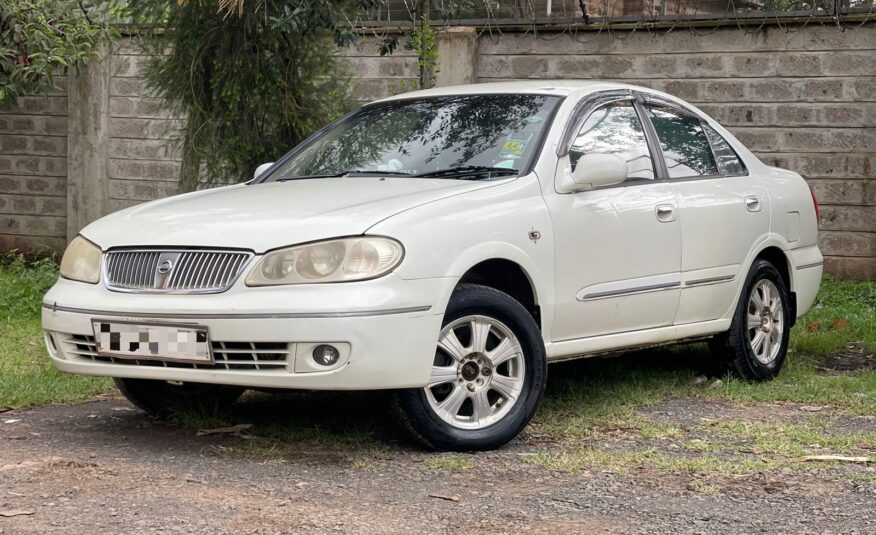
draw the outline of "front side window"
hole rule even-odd
[[[598,108],[589,115],[574,139],[569,154],[573,171],[579,159],[586,154],[616,154],[624,158],[628,165],[628,179],[647,179],[652,181],[655,177],[654,168],[641,121],[631,101],[619,101]]]
[[[555,96],[516,94],[494,94],[490,95],[454,95],[385,102],[364,107],[310,141],[306,146],[270,174],[265,182],[334,176],[366,176],[373,174],[408,176],[477,179],[504,178],[528,170],[537,154],[542,137],[549,128],[553,112],[561,99]]]
[[[739,157],[730,145],[720,134],[707,124],[703,123],[704,128],[712,147],[718,169],[721,175],[737,175],[746,173],[746,169]]]
[[[661,146],[669,178],[682,178],[718,175],[718,170],[708,140],[700,122],[699,118],[678,112],[669,108],[648,106],[648,112]]]

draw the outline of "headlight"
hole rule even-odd
[[[246,285],[251,286],[262,286],[296,284],[359,281],[383,276],[399,265],[403,256],[403,246],[398,242],[389,238],[377,237],[357,237],[332,240],[287,248],[267,253],[259,262],[246,278]]]
[[[77,235],[69,244],[62,258],[60,269],[60,275],[65,278],[90,283],[98,283],[100,276],[100,267],[101,251],[99,247],[82,237]]]

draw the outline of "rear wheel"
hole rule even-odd
[[[774,378],[779,372],[785,360],[788,348],[790,319],[789,296],[784,278],[772,264],[765,260],[756,260],[748,276],[728,333],[715,339],[713,349],[731,364],[732,369],[742,378],[754,381],[762,381]]]
[[[178,411],[193,410],[206,413],[212,413],[219,412],[229,407],[241,396],[245,389],[238,387],[186,382],[172,382],[155,380],[119,378],[114,378],[115,383],[123,395],[133,404],[139,408],[153,415],[160,417],[167,417]]]
[[[514,438],[526,425],[534,413],[543,393],[547,371],[544,347],[537,324],[525,308],[507,294],[488,287],[466,284],[459,287],[454,293],[447,308],[433,363],[430,381],[426,388],[398,391],[397,398],[402,415],[413,435],[429,447],[442,450],[485,450],[497,448]]]

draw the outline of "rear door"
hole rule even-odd
[[[754,244],[769,232],[769,201],[767,191],[758,179],[750,174],[739,157],[723,137],[704,120],[693,112],[669,103],[651,101],[644,104],[659,141],[666,172],[678,203],[678,216],[681,228],[682,252],[681,258],[682,288],[675,325],[712,320],[724,316],[734,301],[738,279],[745,276],[746,259]]]

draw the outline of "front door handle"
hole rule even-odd
[[[664,222],[671,222],[675,220],[675,216],[674,207],[668,204],[664,204],[656,206],[656,216],[659,221]]]
[[[760,200],[758,196],[755,195],[745,196],[745,202],[747,210],[751,212],[759,212],[761,208]]]

